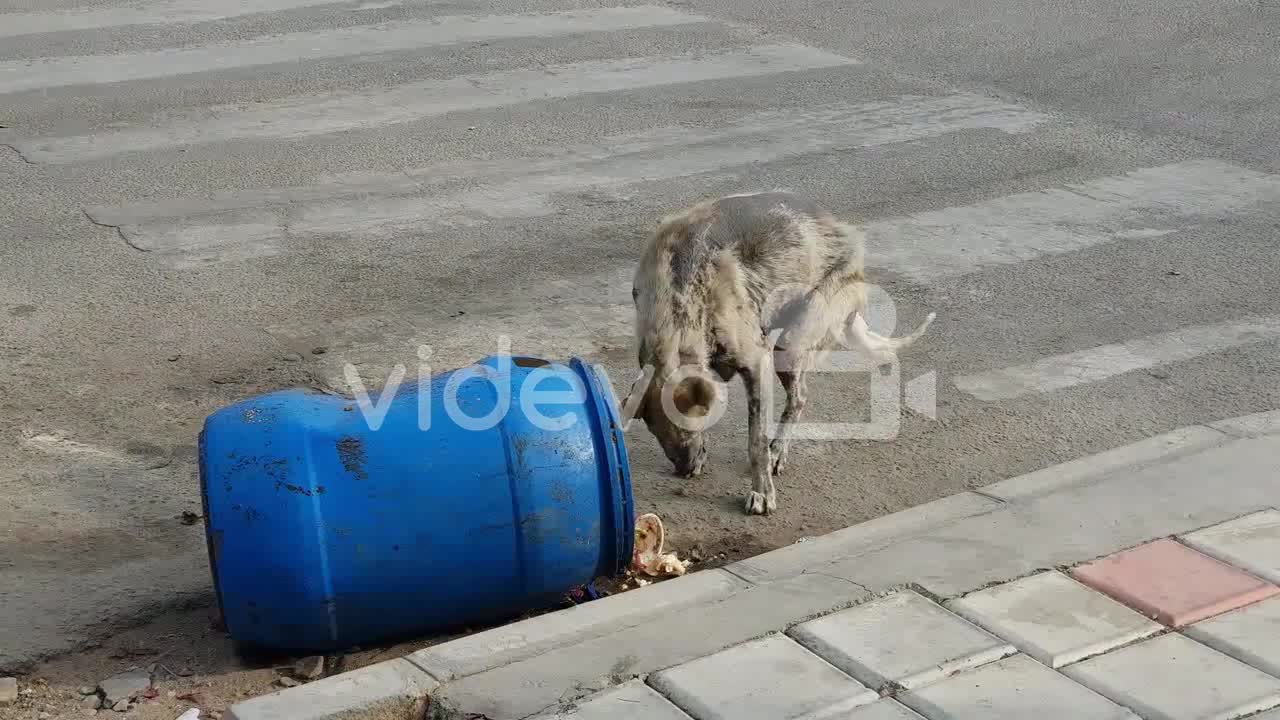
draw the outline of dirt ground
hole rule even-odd
[[[288,655],[250,655],[240,652],[221,626],[218,607],[212,602],[166,613],[142,625],[117,632],[110,639],[77,652],[53,658],[18,676],[20,696],[16,704],[0,708],[0,720],[70,720],[74,718],[99,717],[126,720],[175,720],[191,707],[200,709],[200,719],[218,720],[228,707],[240,701],[308,681],[295,667],[304,657]],[[488,627],[474,627],[451,634],[411,639],[325,656],[323,677],[353,670],[483,630]],[[93,708],[92,692],[104,678],[134,669],[149,669],[153,679],[154,697],[142,697],[125,712]],[[761,548],[750,542],[727,542],[721,547],[710,548],[697,541],[673,539],[666,545],[683,559],[693,559],[689,572],[711,569],[759,553]],[[605,594],[616,594],[636,587],[634,582],[601,579],[595,585]],[[575,601],[567,597],[563,607],[570,607]]]
[[[2,720],[52,720],[98,716],[135,720],[173,720],[192,707],[201,709],[201,718],[218,718],[231,704],[281,688],[282,678],[291,677],[296,657],[252,657],[239,654],[226,633],[220,629],[217,607],[206,606],[170,612],[144,625],[120,632],[103,644],[47,661],[18,678],[22,694],[17,705],[0,709]],[[95,712],[84,706],[87,697],[83,693],[111,675],[137,668],[151,668],[155,698],[142,698],[127,712],[119,713],[104,708]],[[431,643],[430,640],[396,646],[370,649],[326,658],[326,674],[346,671],[383,660]]]

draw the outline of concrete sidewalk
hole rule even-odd
[[[944,499],[740,562],[467,637],[402,658],[234,705],[227,717],[245,720],[412,716],[428,707],[433,718],[480,716],[492,720],[572,716],[586,720],[820,720],[1055,718],[1231,719],[1261,712],[1260,720],[1280,719],[1280,547],[1280,410],[1183,430]]]

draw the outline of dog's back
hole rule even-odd
[[[646,336],[699,333],[726,328],[706,328],[703,321],[710,314],[724,326],[732,315],[738,322],[749,316],[758,333],[767,302],[780,288],[815,289],[827,282],[842,286],[862,280],[862,233],[836,220],[827,209],[805,197],[786,192],[772,191],[730,196],[698,204],[664,219],[652,238],[636,272],[634,292],[639,312],[637,329],[643,348]]]
[[[731,286],[740,287],[757,311],[776,288],[786,286],[812,288],[833,274],[849,279],[861,279],[861,233],[847,224],[836,222],[830,211],[813,201],[790,192],[772,191],[729,196],[701,203],[662,220],[636,272],[635,294],[648,296],[639,306],[673,303],[672,311],[689,310],[731,290]]]

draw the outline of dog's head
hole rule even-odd
[[[650,432],[655,436],[679,476],[689,477],[700,475],[706,458],[704,432],[719,399],[717,385],[703,372],[696,368],[687,368],[681,372],[674,372],[658,364],[646,363],[642,357],[641,366],[645,369],[622,404],[624,421],[633,418],[642,419]]]

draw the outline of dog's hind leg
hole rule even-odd
[[[780,475],[784,469],[793,433],[793,427],[799,420],[807,401],[807,374],[813,367],[814,353],[801,347],[778,348],[776,338],[790,334],[775,330],[770,336],[773,349],[774,371],[786,393],[786,401],[776,434],[770,445],[771,471],[774,476]],[[796,340],[792,336],[789,341]]]
[[[770,446],[764,422],[763,407],[767,392],[766,384],[772,382],[771,373],[772,360],[769,353],[761,347],[755,348],[754,357],[749,358],[738,371],[746,389],[748,412],[748,449],[750,461],[752,485],[745,503],[745,509],[748,514],[765,515],[772,513],[777,507],[776,489],[773,480]]]
[[[776,373],[786,392],[786,403],[778,425],[777,435],[770,445],[771,469],[774,476],[781,475],[785,467],[786,459],[791,441],[792,427],[799,419],[805,406],[807,398],[806,374],[803,369],[791,370],[778,369]]]
[[[770,446],[773,475],[780,475],[783,471],[794,431],[807,402],[807,375],[816,366],[818,358],[832,343],[833,334],[838,334],[850,312],[864,302],[865,292],[856,272],[831,275],[796,304],[800,307],[799,320],[774,331],[770,336],[776,373],[787,394],[786,402],[776,435]]]

